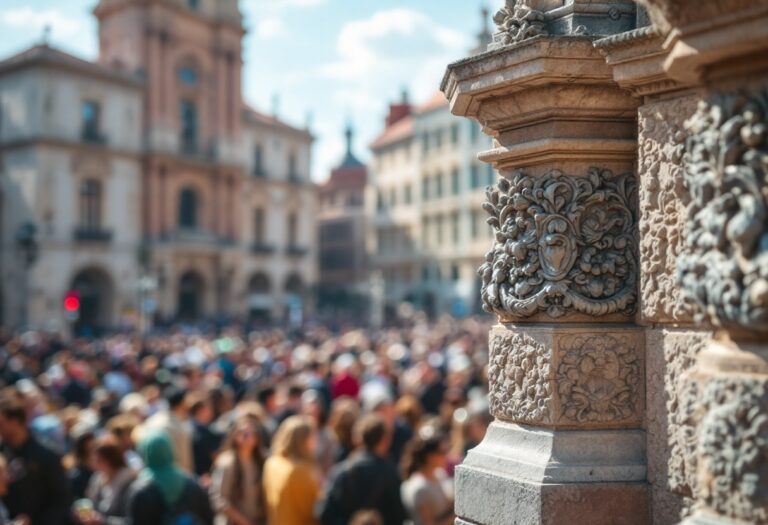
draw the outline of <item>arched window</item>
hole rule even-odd
[[[198,209],[199,205],[197,192],[191,188],[185,188],[181,190],[179,197],[179,227],[185,229],[196,229],[198,226]]]
[[[102,223],[102,187],[100,181],[93,179],[86,179],[81,183],[80,190],[80,225],[85,228],[92,229],[97,229],[101,227]]]

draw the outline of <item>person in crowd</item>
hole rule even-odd
[[[221,446],[222,440],[222,436],[212,428],[213,414],[211,403],[205,395],[201,394],[195,394],[190,401],[190,412],[193,430],[193,451],[195,470],[195,474],[201,478],[207,476],[210,471],[217,452]]]
[[[374,510],[380,514],[385,525],[401,525],[406,516],[400,495],[400,481],[396,469],[388,459],[390,435],[386,421],[379,414],[367,414],[355,425],[355,437],[361,448],[334,469],[319,507],[319,514],[322,525],[346,525],[357,512],[364,510]]]
[[[319,475],[316,468],[314,447],[315,441],[314,425],[311,419],[305,416],[292,416],[284,421],[278,429],[273,439],[271,456],[267,459],[264,469],[264,491],[267,508],[267,525],[315,525],[314,511],[320,489]]]
[[[91,502],[91,510],[85,515],[80,517],[75,509],[75,517],[84,525],[127,525],[127,517],[129,489],[136,476],[135,472],[127,466],[122,449],[114,438],[106,437],[96,442],[93,452],[93,462],[95,473],[90,482],[86,492],[87,499]]]
[[[85,497],[87,487],[94,473],[93,466],[93,451],[95,443],[95,437],[92,431],[83,431],[75,436],[72,457],[74,464],[67,471],[67,475],[70,485],[70,490],[72,498],[76,500]]]
[[[265,512],[262,485],[262,476],[264,465],[264,454],[262,450],[260,434],[257,419],[249,414],[238,418],[227,437],[223,452],[216,460],[211,483],[210,492],[215,510],[225,517],[227,525],[260,525],[264,523]]]
[[[291,384],[284,394],[284,400],[282,406],[275,419],[277,426],[290,417],[299,414],[302,408],[302,397],[304,390],[298,384]]]
[[[61,457],[38,442],[31,433],[27,424],[27,414],[25,408],[19,401],[18,396],[11,392],[4,392],[0,397],[0,437],[3,443],[3,452],[7,460],[10,482],[4,500],[11,518],[24,521],[28,520],[31,525],[62,525],[66,523],[71,499],[68,480],[62,464]]]
[[[356,374],[356,361],[353,355],[349,354],[344,354],[337,358],[334,364],[335,371],[331,379],[331,390],[332,398],[336,399],[344,396],[356,399],[359,394],[361,386]]]
[[[186,473],[176,466],[171,438],[164,430],[149,430],[138,444],[138,450],[143,460],[145,467],[137,479],[131,486],[128,507],[128,524],[137,525],[213,525],[214,514],[206,491]]]
[[[449,482],[446,471],[449,448],[447,439],[433,426],[425,425],[407,446],[404,456],[402,470],[404,481],[401,487],[401,496],[413,525],[452,525],[454,522],[452,490],[448,486]]]
[[[155,430],[164,430],[172,439],[175,462],[179,468],[188,473],[194,473],[193,440],[193,433],[192,426],[188,419],[188,410],[186,401],[187,391],[177,386],[169,386],[164,390],[163,395],[168,405],[166,410],[161,410],[147,420],[144,427],[144,431]]]
[[[328,420],[328,414],[323,401],[319,393],[313,390],[306,390],[302,397],[302,413],[311,418],[315,426],[316,445],[315,449],[316,463],[323,478],[328,474],[334,463],[334,458],[336,453],[337,443],[335,437],[332,432],[327,426]]]
[[[9,512],[2,500],[2,498],[6,497],[9,489],[9,478],[7,461],[4,456],[0,455],[0,525],[30,525],[30,519],[26,516],[18,516],[16,520],[11,520]]]
[[[360,415],[359,405],[354,399],[343,397],[333,401],[331,411],[329,418],[329,427],[333,433],[337,443],[333,462],[334,464],[342,462],[351,454],[355,447],[353,435],[353,428]]]
[[[371,383],[363,389],[361,394],[363,407],[366,413],[376,413],[380,415],[385,422],[387,426],[389,437],[389,445],[388,456],[394,465],[399,465],[401,460],[403,451],[406,445],[413,436],[413,432],[406,422],[399,416],[395,410],[394,402],[391,393],[379,383]]]
[[[108,435],[112,437],[122,450],[127,465],[135,472],[139,472],[143,467],[143,463],[140,456],[136,451],[133,436],[139,421],[131,414],[122,414],[112,418],[107,422],[106,427]]]

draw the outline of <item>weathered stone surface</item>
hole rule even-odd
[[[651,485],[651,506],[653,523],[657,525],[676,525],[689,511],[692,500],[695,477],[695,427],[692,423],[695,415],[691,412],[695,405],[689,378],[696,357],[711,335],[707,332],[682,329],[647,329],[646,334],[647,383],[646,419],[648,460],[648,479]]]
[[[511,325],[495,327],[490,334],[489,395],[492,414],[501,420],[542,426],[564,428],[631,428],[642,423],[644,400],[644,348],[642,331],[636,328],[604,327],[574,327]]]
[[[686,206],[691,201],[685,184],[683,162],[687,134],[683,124],[696,111],[696,97],[687,97],[657,101],[644,106],[639,110],[640,248],[640,263],[641,313],[645,322],[666,323],[691,322],[690,306],[686,305],[677,283],[677,259],[682,250],[686,216]]]
[[[488,202],[483,206],[491,217],[487,220],[496,233],[496,242],[480,270],[484,308],[505,320],[529,317],[542,311],[554,319],[571,312],[595,316],[619,313],[629,315],[633,313],[636,303],[637,257],[637,237],[635,209],[636,195],[635,177],[631,174],[615,175],[610,171],[593,168],[584,176],[569,176],[555,169],[539,177],[528,175],[521,170],[499,181],[497,187],[488,190]]]
[[[457,500],[456,514],[470,523],[497,524],[625,523],[630,524],[647,524],[647,486],[642,483],[646,477],[644,432],[638,430],[558,431],[494,422],[482,443],[470,452],[464,464],[457,468],[456,489],[463,496]]]

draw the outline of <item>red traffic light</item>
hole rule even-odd
[[[67,293],[64,299],[64,303],[63,303],[65,311],[70,312],[77,312],[80,307],[80,300],[79,295],[76,291],[72,291]]]

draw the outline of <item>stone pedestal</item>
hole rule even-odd
[[[458,523],[489,524],[644,524],[648,522],[648,486],[646,482],[644,415],[645,349],[643,330],[635,325],[639,269],[636,161],[637,100],[614,83],[611,70],[594,44],[596,35],[629,29],[636,18],[632,3],[543,2],[512,2],[495,17],[500,31],[490,52],[449,66],[443,87],[455,113],[476,119],[494,140],[492,149],[478,156],[499,170],[499,183],[488,190],[485,208],[496,237],[481,271],[484,308],[498,316],[500,323],[490,334],[489,384],[491,412],[496,419],[482,444],[472,451],[456,472]]]

